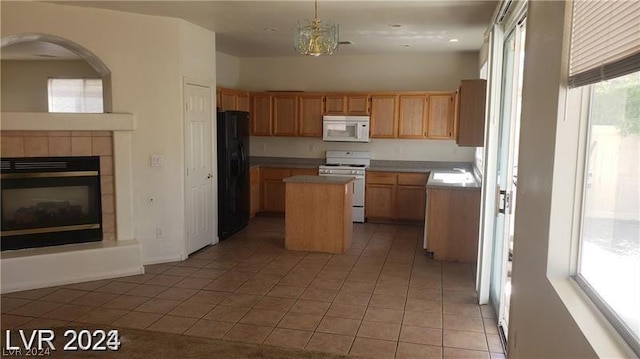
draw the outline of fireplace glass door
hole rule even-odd
[[[1,218],[1,242],[2,250],[27,248],[102,240],[99,168],[99,160],[95,163],[87,162],[89,168],[79,168],[68,160],[57,162],[65,162],[64,168],[51,168],[51,161],[45,161],[46,166],[30,164],[29,169],[25,170],[14,163],[12,168],[7,170],[3,169],[2,177]],[[28,159],[20,159],[20,164]]]

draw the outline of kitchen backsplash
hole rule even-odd
[[[475,155],[475,147],[458,147],[454,141],[432,140],[377,139],[373,139],[368,143],[354,143],[324,142],[318,138],[280,137],[263,137],[255,136],[250,138],[250,156],[279,157],[324,158],[326,150],[350,150],[371,151],[371,159],[378,160],[430,161],[450,161],[473,162]]]

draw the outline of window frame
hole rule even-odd
[[[578,163],[576,181],[580,186],[576,186],[576,199],[574,207],[574,219],[577,227],[574,232],[576,244],[573,253],[575,257],[572,261],[572,273],[571,277],[582,291],[602,314],[636,355],[640,356],[640,339],[635,336],[629,327],[580,272],[582,261],[583,236],[585,213],[585,202],[587,191],[589,153],[587,149],[591,141],[592,132],[590,124],[593,104],[594,86],[600,82],[567,89],[569,91],[576,91],[575,96],[581,96],[581,101],[587,101],[586,107],[587,111],[579,115],[580,127],[578,146]],[[566,111],[571,111],[567,107]]]

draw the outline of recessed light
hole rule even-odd
[[[410,44],[402,44],[401,46],[406,48],[410,47]]]
[[[272,27],[267,27],[269,28],[264,28],[264,31],[270,32],[274,32],[279,30],[278,28]]]
[[[403,26],[400,24],[391,24],[388,26],[395,28],[399,28]]]
[[[457,42],[460,40],[456,38],[451,38],[453,39],[449,39],[449,42]]]
[[[58,56],[47,54],[34,54],[33,56],[37,57],[48,58],[55,58]]]
[[[339,41],[338,45],[354,45],[354,42],[350,40],[346,40],[342,41]]]

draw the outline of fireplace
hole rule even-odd
[[[9,250],[97,241],[102,240],[102,225],[100,179],[99,175],[100,161],[97,155],[84,157],[43,157],[21,158],[1,158],[1,219],[0,246],[2,250]]]

